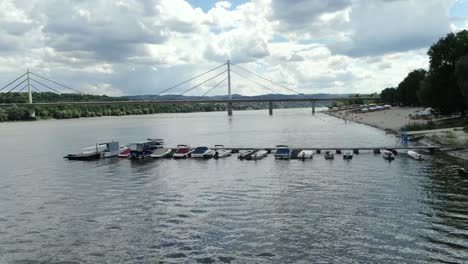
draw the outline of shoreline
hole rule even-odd
[[[347,110],[331,111],[323,111],[323,113],[333,117],[347,121],[356,123],[379,129],[387,133],[397,136],[401,133],[401,128],[410,123],[424,123],[428,121],[424,120],[410,120],[408,117],[409,113],[419,110],[421,108],[403,108],[395,107],[395,108],[384,110],[378,112],[362,113],[351,113]],[[451,128],[441,132],[440,129],[428,130],[420,134],[425,137],[419,141],[420,144],[431,145],[437,145],[441,146],[439,153],[446,157],[454,159],[458,163],[468,161],[468,150],[465,150],[460,142],[454,144],[455,146],[434,140],[436,138],[443,138],[445,134],[450,134],[451,138],[455,133],[455,139],[468,143],[468,136],[464,132],[456,131],[456,128]],[[461,147],[456,147],[458,144]]]

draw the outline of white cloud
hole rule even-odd
[[[58,0],[50,1],[2,0],[0,5],[0,80],[6,83],[29,68],[78,89],[97,94],[121,95],[146,94],[161,90],[225,62],[229,58],[234,62],[300,92],[309,93],[323,92],[338,93],[377,92],[386,87],[397,85],[408,72],[416,68],[427,67],[428,59],[425,53],[429,45],[450,31],[455,31],[468,27],[450,17],[449,10],[453,6],[453,0],[341,0],[333,1],[311,0],[290,1],[282,0],[253,0],[234,6],[228,1],[219,1],[209,10],[205,12],[183,0],[140,0],[122,1],[100,0]],[[233,74],[233,92],[243,94],[261,94],[272,92]],[[200,86],[199,95],[218,82],[221,78]],[[179,93],[202,80],[196,80],[173,91]],[[213,94],[225,93],[224,83]],[[291,92],[276,86],[275,91],[287,93]],[[256,79],[271,88],[269,83]]]

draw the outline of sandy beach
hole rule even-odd
[[[348,110],[334,111],[329,111],[323,112],[332,116],[350,121],[360,123],[379,128],[385,130],[390,130],[394,132],[398,132],[404,125],[411,123],[424,123],[428,121],[422,120],[413,120],[409,118],[409,114],[412,114],[419,110],[422,110],[422,108],[408,107],[395,107],[393,108],[374,112],[362,113],[355,113]]]

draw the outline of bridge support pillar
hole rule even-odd
[[[314,101],[316,100],[312,101],[312,114],[315,114],[316,101]]]
[[[273,102],[270,101],[269,104],[269,114],[270,116],[273,115]]]
[[[228,116],[232,116],[233,111],[232,108],[232,102],[228,102],[227,105]]]

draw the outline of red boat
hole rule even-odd
[[[186,145],[178,145],[177,148],[176,152],[173,154],[173,158],[178,159],[182,159],[191,157],[192,150],[191,152],[190,146]]]
[[[129,147],[127,146],[122,146],[120,150],[120,152],[118,156],[120,158],[129,158],[131,151]]]

